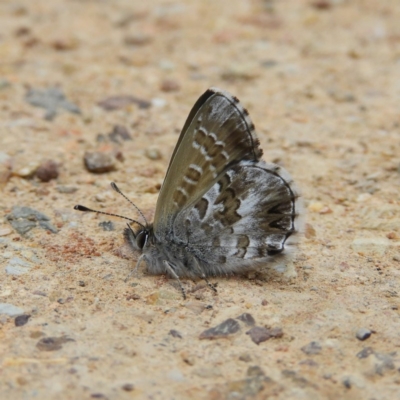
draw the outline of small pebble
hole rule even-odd
[[[348,389],[349,389],[353,386],[352,385],[350,378],[345,378],[344,380],[343,378],[342,384]]]
[[[153,160],[158,160],[162,158],[162,155],[159,149],[154,147],[150,147],[145,150],[145,156],[150,159]]]
[[[304,345],[301,349],[305,354],[309,355],[313,355],[318,354],[320,353],[322,349],[321,345],[317,342],[315,341],[313,341],[311,342],[305,346]]]
[[[208,329],[204,331],[200,334],[199,339],[212,339],[225,338],[229,336],[234,334],[240,330],[240,325],[235,319],[229,318],[220,324],[212,328]]]
[[[159,98],[153,98],[151,101],[151,103],[154,107],[159,108],[160,108],[164,107],[167,103],[165,99]]]
[[[28,321],[31,316],[32,315],[22,314],[24,315],[20,315],[15,318],[14,322],[17,327],[25,325]]]
[[[40,339],[36,346],[39,350],[44,351],[54,351],[62,349],[62,345],[68,342],[74,341],[74,340],[65,336],[61,336],[63,337],[47,337]]]
[[[313,202],[309,204],[308,209],[311,212],[319,212],[324,209],[325,205],[321,202]]]
[[[115,170],[115,159],[108,154],[100,152],[86,152],[84,156],[84,162],[86,167],[90,172],[97,173],[104,173],[109,172]]]
[[[10,223],[15,230],[21,235],[25,234],[38,225],[42,228],[50,231],[53,233],[57,233],[58,231],[49,221],[51,219],[44,214],[36,210],[29,207],[21,206],[14,206],[11,213],[6,215],[6,218]]]
[[[8,262],[6,266],[5,270],[8,275],[16,275],[14,276],[22,275],[28,272],[34,266],[18,257],[12,257]]]
[[[106,399],[106,396],[102,393],[93,393],[89,396],[92,398],[97,399]]]
[[[51,160],[46,161],[40,165],[36,171],[36,175],[39,180],[43,182],[48,182],[53,179],[57,179],[59,175],[59,169],[58,165],[55,161]]]
[[[133,384],[131,384],[127,383],[129,384],[124,384],[122,387],[123,390],[129,392],[134,390],[135,388]]]
[[[361,328],[357,330],[356,334],[356,338],[360,340],[361,341],[363,341],[367,339],[371,336],[372,332],[368,329],[364,328]]]
[[[19,315],[21,315],[25,312],[20,308],[18,307],[8,303],[0,303],[0,314],[4,314],[13,317],[15,317]]]
[[[178,82],[175,81],[170,79],[167,79],[163,81],[160,86],[160,89],[165,92],[171,92],[178,91],[180,90],[180,86]]]
[[[372,354],[374,354],[374,349],[373,351],[372,347],[366,347],[358,353],[356,354],[357,358],[361,359],[369,357]]]
[[[250,337],[252,341],[258,345],[259,344],[272,338],[279,338],[283,336],[283,332],[281,328],[274,328],[270,329],[263,327],[254,326],[254,327],[247,332],[246,332]]]
[[[119,125],[115,125],[113,128],[112,132],[109,133],[108,136],[110,140],[116,143],[120,143],[120,140],[125,141],[133,140],[132,139],[132,137],[128,130],[125,126]]]
[[[74,104],[67,100],[63,92],[58,88],[54,88],[50,88],[42,90],[35,89],[31,89],[26,93],[25,100],[32,105],[36,107],[40,107],[45,109],[46,111],[44,118],[48,120],[53,120],[61,108],[72,113],[80,114],[80,109]]]
[[[179,338],[181,339],[182,337],[181,333],[174,329],[171,329],[169,332],[169,333],[172,337]]]

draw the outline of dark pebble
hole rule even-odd
[[[6,215],[6,218],[10,223],[15,230],[21,235],[25,234],[38,225],[44,229],[48,230],[54,233],[58,232],[56,228],[49,222],[51,219],[44,214],[29,207],[21,206],[15,206],[10,214]]]
[[[139,108],[143,109],[147,109],[151,106],[151,102],[146,100],[140,99],[136,97],[127,95],[117,96],[109,97],[97,103],[102,108],[107,111],[111,111],[119,109],[124,108],[128,105],[133,104],[137,104]]]
[[[357,352],[357,357],[360,359],[366,358],[375,352],[374,351],[372,348],[373,347],[365,347],[365,348],[358,353]]]
[[[125,391],[129,391],[127,392],[133,391],[135,387],[134,386],[133,384],[124,384],[122,387],[122,389]]]
[[[97,173],[104,173],[109,172],[115,170],[115,159],[111,156],[107,154],[99,152],[86,152],[84,156],[84,162],[86,167],[90,172]]]
[[[361,328],[357,330],[356,334],[356,338],[360,340],[361,341],[363,341],[367,339],[371,336],[372,332],[368,329],[364,328]]]
[[[251,314],[247,313],[244,313],[242,314],[235,319],[237,319],[243,322],[248,326],[254,326],[255,324],[255,320],[253,316]]]
[[[230,318],[218,325],[212,328],[208,329],[201,333],[199,339],[215,339],[227,337],[239,331],[240,327],[239,323],[235,320],[231,318]]]
[[[169,334],[174,337],[177,338],[182,338],[182,337],[181,333],[174,329],[173,329],[169,331]]]
[[[81,287],[85,287],[86,285],[86,283],[85,282],[81,280],[81,281],[78,282],[78,285]]]
[[[40,339],[36,346],[39,350],[44,351],[54,351],[59,350],[61,349],[63,344],[69,342],[73,341],[75,340],[64,336],[61,337],[47,337]]]
[[[317,342],[315,341],[313,341],[300,349],[306,354],[309,355],[313,355],[318,354],[320,353],[322,349],[321,345]]]
[[[99,223],[99,226],[103,228],[104,231],[114,231],[115,229],[114,225],[112,221],[103,221]]]
[[[15,318],[14,322],[17,327],[25,325],[28,321],[31,316],[32,315],[28,315],[25,314],[21,315],[20,315]]]
[[[283,336],[283,332],[281,328],[274,328],[270,329],[263,327],[254,326],[254,327],[247,332],[246,332],[250,337],[252,341],[258,345],[258,344],[268,340],[272,338],[279,338]]]
[[[110,139],[110,140],[116,143],[120,143],[120,140],[125,141],[132,140],[131,134],[129,132],[127,128],[121,125],[115,125],[111,133],[107,134]]]
[[[104,394],[100,393],[94,393],[89,397],[97,399],[106,399],[106,396]]]
[[[342,382],[344,386],[348,389],[349,389],[353,386],[352,385],[350,378],[344,378]]]
[[[48,182],[53,179],[57,179],[59,175],[59,169],[58,165],[55,161],[51,160],[46,161],[40,165],[36,171],[36,175],[39,180],[43,182]]]

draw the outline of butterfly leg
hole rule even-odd
[[[193,257],[196,270],[198,273],[200,278],[202,278],[206,283],[214,292],[215,293],[217,293],[217,290],[214,285],[209,282],[205,274],[201,268],[199,264],[197,259],[194,257]]]
[[[179,277],[174,270],[172,266],[168,261],[164,260],[163,262],[166,268],[166,269],[172,276],[174,278],[177,280],[181,290],[184,300],[186,300],[186,293],[184,288],[179,278]]]
[[[139,267],[142,261],[145,257],[145,256],[146,255],[142,254],[137,261],[136,265],[133,269],[128,275],[125,279],[124,282],[127,282],[132,276],[134,273],[135,275],[138,270],[138,266]]]

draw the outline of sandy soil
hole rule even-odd
[[[400,244],[400,23],[399,0],[215,1],[135,1],[1,0],[0,7],[0,209],[0,397],[4,399],[188,399],[339,399],[392,399],[400,397],[400,322],[399,318]],[[267,280],[260,277],[213,279],[218,285],[217,297],[205,286],[185,281],[189,298],[184,301],[172,280],[143,274],[123,282],[135,263],[123,246],[124,221],[113,219],[114,232],[105,230],[98,224],[111,219],[77,212],[72,209],[77,202],[102,210],[135,217],[128,203],[109,188],[112,180],[152,219],[162,180],[182,125],[195,100],[210,86],[219,86],[238,96],[253,118],[264,152],[264,160],[282,163],[303,191],[307,225],[293,269]],[[201,332],[245,313],[251,314],[257,326],[282,329],[283,335],[255,344],[247,333],[251,327],[240,321],[238,332],[221,339],[199,339]],[[9,219],[16,206],[27,206],[50,218],[42,227],[32,218],[22,224],[39,225],[22,236]],[[112,160],[114,170],[96,175],[84,167],[84,152],[101,152]],[[49,88],[59,88],[66,98],[45,108],[35,107],[27,94],[38,96]],[[111,112],[98,103],[113,96],[132,96]]]

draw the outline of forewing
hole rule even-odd
[[[220,175],[228,166],[243,160],[250,160],[254,162],[260,159],[262,152],[251,121],[246,110],[240,104],[237,98],[222,90],[215,88],[211,88],[202,95],[192,109],[180,135],[169,165],[167,172],[157,203],[154,222],[155,234],[160,233],[160,228],[169,226],[179,211],[198,201],[215,183]]]

